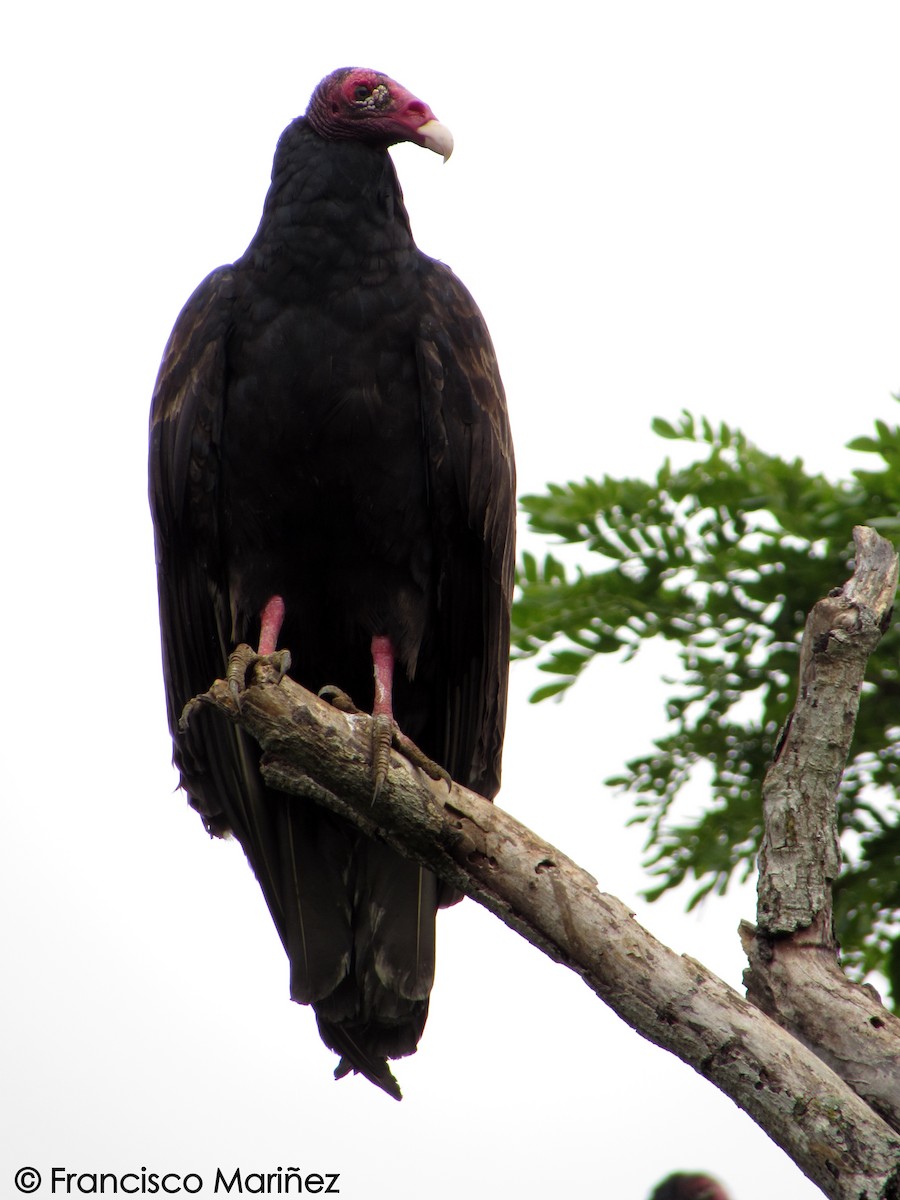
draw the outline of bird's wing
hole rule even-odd
[[[169,723],[182,784],[211,833],[223,834],[232,828],[247,850],[278,924],[280,889],[270,864],[278,864],[277,842],[263,801],[255,750],[244,736],[207,710],[195,710],[186,729],[179,724],[184,705],[223,674],[230,647],[231,616],[219,532],[219,451],[225,407],[228,335],[236,299],[236,274],[229,268],[221,268],[205,278],[180,313],[164,353],[151,405],[149,471],[151,508],[155,533],[163,667]]]
[[[438,560],[438,637],[444,649],[447,686],[443,697],[445,757],[441,759],[454,777],[489,798],[498,790],[507,692],[510,608],[514,573],[515,472],[504,392],[491,339],[481,314],[468,291],[445,265],[431,261],[425,276],[425,303],[417,349],[436,553]]]
[[[205,707],[195,708],[185,729],[180,722],[183,706],[223,674],[232,644],[232,617],[219,521],[220,449],[229,378],[228,337],[237,306],[246,302],[236,272],[222,267],[203,282],[181,311],[164,354],[152,402],[150,446],[150,497],[155,529],[163,663],[169,722],[183,787],[211,833],[234,832],[256,875],[292,965],[291,995],[304,1004],[330,993],[346,975],[351,954],[350,902],[346,894],[347,860],[352,848],[343,825],[311,804],[266,790],[258,769],[259,749],[245,734]]]
[[[214,822],[217,799],[207,786],[211,749],[178,728],[183,706],[195,695],[206,690],[222,670],[228,644],[228,610],[219,545],[218,514],[219,445],[225,404],[226,342],[234,298],[234,274],[225,267],[211,274],[195,291],[179,315],[163,355],[151,406],[149,472],[151,509],[155,533],[164,675],[169,723],[175,744],[176,763],[182,773],[182,782],[194,802]]]

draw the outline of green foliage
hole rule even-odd
[[[693,444],[699,456],[679,470],[666,459],[652,482],[608,477],[548,487],[547,493],[523,498],[532,530],[590,551],[591,568],[568,569],[554,554],[522,556],[512,632],[517,657],[535,656],[550,679],[531,699],[564,694],[598,653],[632,658],[648,638],[665,638],[677,647],[681,668],[664,708],[669,725],[648,751],[608,782],[630,793],[635,803],[633,822],[646,824],[651,900],[687,880],[694,883],[690,907],[711,891],[723,892],[736,872],[743,879],[754,870],[761,832],[760,786],[780,728],[793,704],[800,639],[807,612],[818,599],[848,578],[854,524],[871,524],[891,540],[900,540],[900,429],[877,421],[875,436],[855,439],[850,448],[878,456],[882,465],[839,483],[807,472],[800,458],[789,462],[759,450],[738,431],[684,414],[677,426],[657,418],[652,427],[661,438]],[[849,865],[836,890],[836,920],[845,958],[860,973],[881,969],[900,999],[900,669],[900,633],[891,629],[872,658],[840,804]],[[681,789],[701,762],[711,771],[711,801],[699,819],[675,823],[672,806]]]

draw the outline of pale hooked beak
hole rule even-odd
[[[441,155],[445,163],[452,154],[454,144],[452,135],[449,129],[435,119],[431,119],[418,128],[417,134],[423,146]]]

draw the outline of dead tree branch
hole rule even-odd
[[[900,1021],[883,1007],[873,990],[856,985],[842,973],[832,922],[832,885],[841,867],[837,808],[838,790],[851,743],[866,664],[890,620],[898,576],[898,559],[891,546],[871,529],[854,529],[857,557],[854,577],[816,604],[807,619],[801,650],[797,699],[763,786],[765,832],[760,858],[757,928],[742,926],[742,940],[751,965],[744,977],[750,999],[819,1055],[896,1129],[900,1132]]]
[[[262,747],[262,773],[272,788],[314,799],[468,894],[549,956],[573,970],[636,1031],[697,1069],[745,1110],[828,1196],[838,1200],[900,1200],[900,1137],[868,1101],[860,1096],[812,1049],[698,963],[665,947],[642,928],[622,902],[601,892],[592,876],[499,808],[463,788],[429,780],[398,755],[393,756],[387,782],[373,803],[369,719],[338,712],[261,660],[251,671],[252,682],[237,703],[228,685],[219,680],[204,699],[254,737]],[[883,1057],[898,1051],[896,1022],[870,998],[866,1019]],[[821,875],[830,880],[836,861],[833,846],[816,843]],[[808,883],[814,915],[825,911],[827,888]],[[855,641],[858,625],[838,621],[839,641]],[[847,600],[857,614],[864,612],[858,589]],[[767,930],[755,943],[769,947],[779,934]],[[868,550],[863,544],[855,582],[861,581]],[[767,852],[769,863],[783,839],[777,834]],[[766,902],[778,913],[793,908],[773,899]],[[787,918],[798,930],[809,911]],[[885,1021],[876,1031],[872,1015]]]

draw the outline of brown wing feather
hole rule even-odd
[[[151,408],[150,461],[150,498],[155,528],[163,662],[169,722],[182,784],[211,834],[234,833],[254,870],[291,963],[291,996],[300,1003],[319,1002],[320,1024],[332,1009],[358,1011],[357,980],[348,974],[352,958],[372,947],[354,947],[353,912],[363,901],[348,891],[356,840],[352,830],[312,804],[267,790],[258,771],[258,749],[243,733],[204,709],[195,710],[186,730],[178,724],[185,703],[223,673],[231,645],[231,615],[219,537],[219,447],[229,375],[227,344],[238,283],[232,269],[224,268],[207,277],[182,310],[163,357]],[[397,1051],[411,1053],[425,1018],[427,988],[411,982],[409,999],[398,998],[398,1009],[413,1014],[415,1031]],[[348,1045],[363,1070],[393,1094],[397,1089],[383,1063]],[[419,869],[400,861],[398,887]],[[433,943],[421,968],[429,982],[433,974]],[[364,923],[355,941],[372,937]]]
[[[284,903],[284,868],[279,847],[279,823],[292,821],[273,804],[258,772],[258,749],[241,733],[205,710],[195,710],[186,730],[179,725],[183,706],[223,674],[231,644],[231,620],[219,539],[219,449],[227,383],[227,341],[236,295],[236,275],[229,267],[213,272],[194,292],[179,316],[162,359],[151,408],[150,437],[150,498],[155,530],[163,666],[169,722],[181,783],[211,834],[223,835],[232,830],[247,854],[283,941],[291,940],[296,922],[286,920],[291,908]]]
[[[231,317],[234,281],[232,271],[223,269],[212,273],[194,292],[179,316],[164,353],[151,405],[149,474],[151,507],[155,532],[164,676],[169,722],[183,785],[197,808],[204,813],[214,831],[223,816],[214,781],[207,779],[218,758],[207,744],[212,734],[206,722],[184,733],[178,729],[183,705],[194,695],[205,690],[219,673],[227,649],[228,619],[219,558],[217,501],[218,447],[224,410],[227,332]],[[229,740],[221,739],[218,748],[231,761],[235,756]]]
[[[514,575],[515,472],[505,396],[491,339],[483,319],[470,294],[448,268],[435,261],[427,275],[425,293],[428,306],[420,328],[418,355],[432,510],[437,521],[435,544],[440,558],[438,612],[441,639],[446,648],[447,767],[457,779],[489,798],[498,791],[508,676],[509,617]]]

